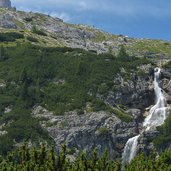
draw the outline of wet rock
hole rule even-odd
[[[161,76],[163,77],[161,78],[166,78],[171,79],[171,72],[166,70],[162,70],[161,74],[163,74]]]
[[[137,151],[140,152],[145,152],[148,156],[152,150],[153,152],[154,146],[153,142],[152,144],[152,139],[158,136],[159,134],[159,132],[155,129],[151,129],[153,130],[145,131],[142,133],[141,134],[138,140],[138,146]]]

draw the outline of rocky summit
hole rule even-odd
[[[11,1],[9,0],[0,0],[0,7],[3,8],[11,8]]]
[[[88,156],[95,147],[100,155],[106,149],[111,159],[116,159],[121,158],[125,145],[129,138],[133,137],[140,134],[137,147],[137,152],[144,152],[147,154],[154,150],[161,151],[167,148],[171,148],[170,128],[171,90],[171,42],[162,40],[142,39],[137,39],[122,35],[114,35],[103,31],[88,25],[77,25],[66,23],[61,19],[38,13],[18,11],[14,9],[6,9],[11,7],[10,1],[4,0],[0,0],[0,21],[0,155],[5,155],[10,151],[27,142],[30,147],[34,146],[38,146],[43,142],[48,145],[53,144],[57,153],[63,143],[72,151],[67,155],[73,162],[83,150]],[[161,68],[159,85],[165,98],[165,105],[167,109],[168,120],[160,127],[144,131],[143,122],[145,117],[149,115],[149,111],[154,104],[156,95],[154,91],[154,73],[156,67]]]

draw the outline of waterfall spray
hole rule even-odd
[[[150,128],[162,125],[164,122],[167,116],[167,114],[166,109],[167,109],[166,105],[166,101],[162,92],[162,90],[159,86],[159,81],[161,69],[159,68],[155,68],[154,77],[154,88],[156,100],[156,104],[150,109],[149,114],[145,119],[143,125],[145,129],[145,131],[148,131]],[[122,157],[122,165],[123,167],[125,163],[129,163],[136,155],[138,142],[138,137],[139,139],[140,134],[136,136],[129,139],[128,140],[124,148],[124,151]]]

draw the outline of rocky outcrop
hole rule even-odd
[[[171,71],[167,69],[168,70],[163,70],[162,73],[162,78],[161,85],[162,85],[165,97],[166,97],[167,103],[171,103]]]
[[[120,74],[118,77],[114,79],[115,85],[115,91],[111,91],[109,95],[106,100],[109,104],[113,105],[116,104],[120,104],[134,108],[138,108],[142,109],[148,106],[149,106],[149,104],[153,103],[153,96],[154,98],[153,88],[151,84],[152,80],[150,80],[150,78],[137,77],[134,75],[132,75],[132,79],[128,80],[125,81]],[[118,79],[117,81],[115,80]]]
[[[11,1],[9,0],[0,0],[0,7],[7,8],[11,8]]]
[[[149,155],[152,150],[153,152],[154,146],[153,142],[152,144],[152,139],[158,136],[159,134],[159,133],[156,129],[152,129],[154,130],[145,131],[142,133],[141,134],[138,140],[138,144],[137,151],[138,153],[143,152],[145,152],[145,154]]]
[[[73,155],[75,156],[82,150],[89,154],[96,146],[100,155],[105,149],[108,151],[110,157],[114,159],[115,158],[120,157],[127,139],[137,134],[138,134],[138,125],[135,121],[128,123],[123,122],[119,119],[113,114],[111,115],[105,112],[89,113],[83,115],[79,115],[75,112],[69,112],[64,114],[64,116],[56,116],[51,112],[39,106],[34,108],[32,113],[34,117],[47,118],[40,124],[47,129],[50,135],[54,140],[56,144],[57,150],[63,142],[64,143],[73,150]]]
[[[140,109],[131,108],[125,111],[125,112],[131,115],[135,120],[135,121],[139,121],[142,117],[142,113]]]
[[[147,65],[145,67],[145,65],[141,68],[137,68],[138,72],[135,73],[131,72],[130,73],[126,71],[122,68],[120,73],[119,73],[115,76],[113,81],[114,85],[112,89],[113,90],[110,90],[108,95],[107,98],[100,96],[98,97],[102,99],[108,104],[115,106],[115,104],[121,104],[128,107],[129,108],[137,108],[142,110],[153,104],[154,100],[153,81],[153,79],[152,68],[150,64]]]
[[[15,22],[13,22],[13,17],[9,14],[4,14],[0,15],[0,27],[13,29],[17,29],[17,26]]]

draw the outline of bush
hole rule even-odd
[[[122,168],[121,161],[119,160],[114,161],[109,159],[108,155],[105,150],[102,155],[98,155],[98,151],[96,147],[88,156],[83,152],[76,157],[74,161],[68,160],[67,155],[68,154],[72,155],[75,151],[75,149],[68,150],[64,144],[56,155],[54,147],[47,148],[45,144],[42,144],[41,148],[35,148],[29,149],[28,145],[26,144],[9,154],[6,158],[0,157],[0,170],[4,171],[9,170],[16,170],[47,171],[49,170],[54,171],[71,171],[69,170],[76,171],[80,170],[83,171],[118,171],[122,170],[129,171],[145,171],[143,170],[152,171],[170,171],[171,165],[171,151],[169,150],[162,153],[156,158],[156,154],[152,153],[149,157],[142,153],[133,159],[130,163],[126,165]]]
[[[111,113],[112,112],[119,118],[123,121],[128,122],[132,121],[134,119],[129,115],[125,113],[125,112],[120,109],[120,110],[114,107],[113,107],[111,108],[110,109]]]
[[[35,38],[30,36],[25,37],[28,38],[26,39],[32,42],[38,42],[38,39]]]
[[[171,167],[171,151],[169,150],[166,151],[160,154],[157,154],[153,152],[148,156],[142,153],[140,154],[131,161],[131,163],[126,166],[123,170],[128,171],[142,171],[146,170],[149,171],[169,171]]]
[[[4,42],[11,41],[12,42],[16,40],[17,39],[25,38],[24,37],[24,35],[20,33],[14,32],[7,32],[5,33],[0,33],[0,42]]]
[[[27,22],[31,22],[33,20],[32,17],[26,17],[23,19]]]
[[[169,147],[171,140],[171,113],[170,113],[167,119],[166,119],[164,124],[158,127],[157,128],[158,132],[159,130],[160,135],[155,138],[154,139],[154,143],[158,149],[159,148],[161,150],[163,150]]]
[[[14,108],[10,113],[6,113],[6,115],[2,118],[0,119],[0,123],[4,123],[7,124],[11,121],[10,126],[5,127],[5,129],[8,133],[8,134],[1,136],[0,150],[0,154],[2,155],[6,155],[14,146],[14,141],[17,143],[25,142],[26,141],[30,141],[35,144],[38,143],[40,142],[38,141],[48,141],[46,142],[51,143],[53,142],[51,138],[49,136],[47,132],[47,131],[42,128],[41,127],[38,120],[32,117],[29,110],[20,108]],[[7,142],[7,143],[3,143],[5,142]]]
[[[39,30],[35,27],[37,26],[33,26],[32,28],[32,32],[39,35],[43,36],[47,36],[47,35],[43,30]]]
[[[171,69],[171,61],[167,62],[164,66],[166,68]]]
[[[99,134],[100,134],[105,136],[106,134],[107,136],[110,130],[107,128],[103,127],[98,129]]]

